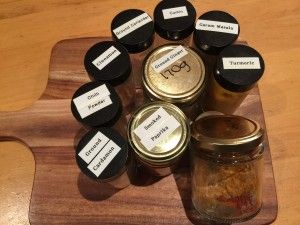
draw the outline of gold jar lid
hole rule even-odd
[[[173,163],[182,155],[190,140],[190,128],[186,117],[180,109],[174,105],[166,102],[156,101],[147,104],[139,108],[132,116],[128,124],[128,130],[127,134],[130,145],[141,161],[152,166],[167,166]]]
[[[262,143],[264,134],[264,131],[257,122],[240,116],[230,115],[208,115],[210,116],[203,117],[193,123],[191,128],[193,148],[211,151],[225,152],[236,152],[240,153],[244,152],[248,152],[254,149]]]
[[[161,100],[177,104],[179,103],[186,104],[190,103],[197,99],[203,91],[205,84],[205,66],[200,56],[195,51],[188,47],[174,44],[169,44],[157,48],[150,53],[145,60],[144,64],[142,80],[143,81],[143,85],[148,95],[152,98]]]

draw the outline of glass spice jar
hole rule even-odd
[[[187,117],[193,120],[198,115],[201,110],[201,99],[206,81],[205,67],[201,58],[197,53],[197,52],[190,48],[185,46],[174,44],[167,44],[159,47],[153,50],[147,57],[144,62],[144,66],[142,78],[143,87],[147,96],[152,100],[160,100],[176,104],[179,108],[183,110]]]
[[[192,201],[197,211],[203,216],[214,221],[224,223],[231,223],[244,221],[253,217],[258,213],[262,205],[263,159],[263,155],[264,149],[262,144],[264,132],[258,123],[240,116],[226,115],[212,115],[201,118],[193,123],[191,130],[192,135],[191,140],[191,177]]]
[[[191,34],[193,33],[196,16],[196,10],[190,2],[186,0],[164,0],[159,2],[154,11],[154,20],[155,30],[158,35],[155,36],[155,46],[163,45],[164,44],[172,43],[182,44],[188,46],[191,44]]]
[[[170,174],[176,167],[183,156],[188,146],[190,139],[190,128],[187,119],[182,111],[174,105],[166,102],[156,101],[158,102],[151,102],[140,107],[132,116],[128,124],[128,130],[127,135],[129,143],[135,154],[138,161],[142,165],[152,174],[156,176],[165,176]]]
[[[265,67],[264,61],[261,55],[254,49],[248,46],[235,44],[227,47],[221,52],[217,58],[213,74],[210,78],[207,86],[206,93],[205,102],[203,102],[203,111],[218,111],[227,114],[232,114],[240,105],[257,82],[263,75]]]

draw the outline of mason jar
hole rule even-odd
[[[135,154],[138,162],[152,174],[156,176],[165,176],[170,174],[175,168],[187,149],[190,138],[190,131],[189,124],[185,115],[179,108],[172,104],[165,102],[158,101],[156,102],[151,102],[139,108],[132,116],[128,124],[128,130],[127,134],[129,143]]]
[[[206,83],[205,66],[200,56],[192,49],[188,47],[176,44],[170,44],[161,46],[153,50],[147,57],[144,62],[144,66],[142,78],[143,86],[147,97],[154,101],[159,100],[165,101],[176,105],[181,109],[182,109],[188,118],[193,119],[198,115],[201,110],[201,98]]]
[[[204,217],[217,222],[226,223],[231,223],[244,221],[249,219],[256,215],[261,208],[262,203],[263,168],[264,164],[263,157],[264,148],[262,143],[264,131],[257,123],[249,119],[243,117],[230,115],[212,115],[203,117],[193,123],[191,130],[192,135],[191,140],[191,181],[192,201],[196,210]]]

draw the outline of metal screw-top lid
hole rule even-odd
[[[123,11],[116,15],[112,21],[111,26],[111,30],[114,40],[120,43],[125,46],[125,47],[130,53],[134,53],[141,52],[145,50],[150,47],[153,41],[154,35],[154,24],[150,16],[145,12],[141,10],[137,9],[130,9]]]
[[[110,41],[103,41],[105,42],[100,42],[92,46],[87,52],[85,56],[84,61],[85,68],[88,73],[92,78],[92,79],[109,83],[113,85],[117,85],[123,82],[127,79],[131,72],[131,64],[130,60],[129,55],[125,47],[120,44],[116,42]]]
[[[193,148],[202,151],[214,151],[227,153],[231,152],[235,152],[239,153],[248,152],[254,149],[262,143],[264,134],[264,131],[257,122],[240,116],[230,115],[211,115],[200,118],[193,123],[191,128]]]
[[[235,42],[238,37],[240,32],[240,28],[238,22],[234,17],[227,13],[222,11],[209,11],[200,16],[196,22],[194,33],[194,42],[199,49],[201,49],[207,53],[212,54],[217,54],[225,47]]]
[[[132,116],[128,125],[128,138],[130,145],[141,161],[152,166],[167,166],[173,163],[180,158],[188,145],[190,138],[190,131],[187,119],[184,114],[179,108],[172,104],[158,101],[159,102],[152,102],[145,105],[138,109]]]
[[[231,91],[237,92],[241,92],[246,91],[252,88],[261,77],[263,75],[265,67],[264,61],[261,55],[254,49],[248,46],[244,45],[233,45],[225,48],[219,55],[216,62],[214,73],[215,80],[224,88]]]
[[[88,131],[79,142],[76,148],[76,160],[79,167],[84,174],[91,178],[101,181],[108,181],[112,180],[120,175],[125,171],[126,167],[126,163],[128,156],[128,145],[124,138],[116,131],[111,128],[102,127]]]
[[[90,82],[83,85],[75,92],[72,98],[71,105],[71,110],[74,117],[80,122],[85,125],[91,126],[95,127],[105,125],[112,125],[120,117],[122,110],[120,99],[118,95],[114,89],[110,84],[99,81],[93,81],[95,82]]]
[[[191,48],[179,45],[165,45],[155,49],[145,60],[145,63],[142,77],[143,85],[150,98],[157,99],[177,104],[178,103],[187,104],[191,103],[200,96],[203,91],[205,82],[205,69],[203,61],[197,53],[193,50]]]
[[[192,4],[188,1],[184,0],[164,0],[159,2],[154,11],[154,19],[155,31],[162,37],[168,40],[181,40],[187,37],[192,33],[194,29],[194,25],[196,17],[196,11]]]

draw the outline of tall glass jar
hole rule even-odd
[[[244,221],[253,217],[258,213],[262,205],[263,158],[264,149],[262,144],[263,136],[263,132],[258,123],[240,116],[216,115],[212,115],[201,118],[193,123],[191,144],[192,142],[191,154],[192,168],[191,172],[192,194],[192,201],[197,211],[203,216],[216,222],[229,223]]]

